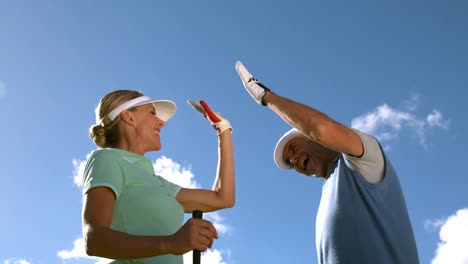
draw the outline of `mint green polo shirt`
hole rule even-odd
[[[152,162],[149,158],[124,150],[112,148],[106,148],[92,152],[87,162],[83,176],[83,195],[93,187],[104,186],[110,188],[114,193],[116,197],[112,219],[111,229],[135,235],[152,236],[166,236],[175,233],[182,225],[184,217],[184,210],[175,197],[181,187],[155,174]],[[157,257],[139,259],[115,261],[111,263],[138,263],[183,264],[183,257],[174,255],[164,255]]]

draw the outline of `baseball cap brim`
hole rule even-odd
[[[292,128],[292,129],[286,132],[278,141],[274,150],[274,160],[277,166],[282,169],[292,169],[292,165],[291,167],[288,163],[287,164],[283,158],[283,150],[286,144],[293,138],[299,135],[302,135],[302,132],[301,132],[295,128]]]

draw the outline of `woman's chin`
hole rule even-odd
[[[161,150],[162,147],[161,144],[156,144],[152,146],[150,151],[157,151]]]

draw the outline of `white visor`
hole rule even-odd
[[[295,128],[292,128],[292,129],[285,133],[278,141],[275,148],[274,153],[274,160],[277,166],[282,169],[292,169],[292,166],[285,162],[284,158],[283,157],[283,150],[286,144],[293,138],[298,135],[300,135],[303,133],[301,132]]]
[[[176,110],[176,106],[175,103],[169,100],[153,100],[147,96],[141,96],[123,103],[115,108],[110,112],[108,116],[112,122],[121,112],[130,108],[146,104],[152,103],[156,110],[156,114],[159,118],[165,122],[172,117]]]

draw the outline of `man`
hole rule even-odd
[[[319,263],[371,263],[375,264],[392,263],[402,263],[406,264],[419,263],[416,245],[403,194],[395,171],[375,138],[357,130],[349,128],[333,120],[319,111],[307,106],[276,94],[255,79],[240,62],[236,62],[236,68],[246,89],[256,102],[271,109],[293,128],[284,134],[277,143],[274,152],[274,159],[278,167],[285,169],[293,169],[302,174],[325,179],[320,203],[316,219],[316,244]]]

